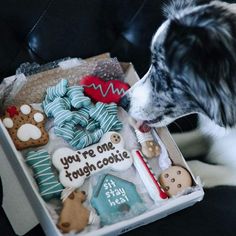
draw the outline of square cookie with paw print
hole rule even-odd
[[[20,150],[31,147],[39,146],[44,145],[48,142],[49,138],[48,134],[44,128],[45,122],[45,115],[40,111],[33,109],[29,104],[24,104],[20,106],[10,106],[6,109],[5,114],[2,118],[2,122],[8,131],[17,149]]]

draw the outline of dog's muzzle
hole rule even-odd
[[[126,95],[122,96],[120,100],[118,105],[120,106],[128,112],[130,107],[130,99],[129,95],[125,94]]]

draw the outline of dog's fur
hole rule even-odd
[[[207,163],[198,161],[190,161],[189,164],[195,174],[200,176],[207,187],[219,185],[236,185],[236,40],[236,5],[214,1],[201,4],[197,1],[185,0],[174,0],[165,10],[166,20],[157,31],[153,38],[151,47],[152,61],[150,68],[144,77],[130,89],[122,99],[121,104],[135,119],[144,121],[151,126],[159,127],[167,125],[182,116],[192,113],[198,113],[201,117],[200,126],[203,133],[211,135],[206,139],[212,143],[207,158]],[[196,143],[196,141],[189,138],[193,135],[189,133],[180,143],[186,146],[185,139],[189,142]],[[195,132],[194,137],[198,137]],[[207,146],[204,141],[203,146]]]

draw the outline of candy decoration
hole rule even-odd
[[[31,151],[27,154],[26,158],[26,162],[33,170],[35,179],[36,179],[39,189],[40,194],[45,201],[47,201],[53,198],[60,198],[60,195],[63,189],[63,186],[59,183],[51,169],[50,157],[47,151],[45,150],[41,150],[37,151]]]
[[[162,201],[167,199],[168,197],[166,193],[162,190],[158,181],[151,169],[151,168],[148,163],[142,155],[140,151],[138,150],[133,150],[132,153],[133,158],[134,162],[134,166],[135,166],[150,196],[154,201],[156,203],[162,202]]]
[[[105,81],[99,77],[95,76],[86,76],[80,80],[80,86],[81,84],[84,88],[84,92],[87,96],[91,97],[93,101],[107,103],[113,103],[111,102],[117,103],[121,100],[120,99],[124,94],[130,87],[128,84],[123,82],[119,80],[113,80]]]
[[[12,119],[14,116],[19,114],[19,112],[18,112],[16,107],[14,106],[10,106],[12,107],[8,107],[6,110],[6,111],[9,115]]]

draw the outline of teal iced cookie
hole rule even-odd
[[[134,217],[144,212],[146,209],[145,205],[139,195],[134,184],[121,178],[108,174],[106,174],[99,179],[98,183],[95,187],[94,193],[91,200],[91,204],[96,210],[100,217],[102,225],[112,224],[119,221]]]
[[[47,201],[54,198],[60,198],[61,193],[64,188],[61,184],[57,179],[52,170],[51,165],[51,159],[47,151],[42,149],[42,150],[28,152],[26,156],[26,162],[32,169],[34,173],[34,176],[38,185],[39,190],[40,194],[45,201]]]

